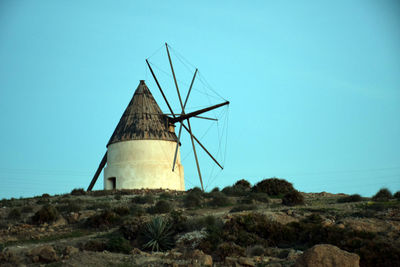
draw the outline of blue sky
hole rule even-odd
[[[2,143],[0,158],[0,198],[38,195],[44,193],[64,193],[78,187],[86,188],[105,151],[105,146],[140,80],[145,78],[161,107],[166,110],[146,68],[145,60],[166,42],[199,69],[201,73],[218,93],[230,101],[227,152],[224,171],[208,184],[209,188],[216,186],[223,187],[243,178],[253,183],[269,177],[285,178],[301,191],[358,193],[368,197],[383,186],[395,191],[400,189],[400,3],[396,1],[172,1],[28,1],[0,0],[0,139]],[[193,159],[184,162],[188,187],[198,183]],[[95,188],[103,188],[101,178]],[[191,144],[183,143],[183,150]],[[171,85],[166,90],[175,90]]]

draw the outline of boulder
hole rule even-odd
[[[188,254],[191,254],[185,256],[189,256],[191,260],[192,259],[193,264],[198,264],[201,266],[212,266],[213,264],[213,260],[211,256],[207,254],[206,254],[202,251],[197,249]]]
[[[71,246],[67,246],[67,248],[66,246],[63,252],[64,255],[71,255],[75,254],[79,252],[79,249],[75,247]]]
[[[53,262],[58,260],[58,256],[57,256],[56,252],[52,246],[48,245],[43,245],[45,246],[39,246],[34,248],[28,252],[28,255],[31,256],[32,260],[35,262],[39,262],[48,263]]]
[[[335,246],[327,244],[319,244],[321,245],[316,245],[311,248],[307,250],[296,260],[295,267],[350,267],[358,267],[359,265],[360,257],[356,254],[345,251]]]

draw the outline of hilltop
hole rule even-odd
[[[393,196],[383,189],[372,199],[355,195],[297,192],[288,181],[274,178],[264,180],[253,186],[243,179],[234,185],[221,190],[217,188],[206,193],[197,188],[185,192],[164,190],[123,190],[86,192],[82,189],[76,189],[68,194],[52,196],[45,194],[34,198],[4,199],[0,201],[0,266],[90,266],[286,266],[318,266],[319,257],[332,258],[333,262],[349,263],[362,266],[395,266],[400,264],[400,209],[399,192]],[[319,244],[332,244],[328,245],[315,246]]]

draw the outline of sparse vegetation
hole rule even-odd
[[[381,202],[389,201],[392,197],[392,193],[386,188],[381,188],[372,198],[372,200],[376,201]]]
[[[400,191],[398,191],[392,196],[398,200],[400,200]]]
[[[18,241],[4,241],[3,247],[29,244],[54,242],[57,255],[62,255],[64,246],[59,240],[73,240],[76,231],[80,231],[78,240],[74,245],[82,250],[101,251],[107,250],[109,255],[116,253],[134,253],[140,257],[144,255],[134,247],[150,251],[165,251],[176,247],[176,257],[180,253],[187,256],[196,248],[212,256],[216,265],[222,263],[226,256],[236,257],[271,256],[279,259],[283,265],[293,262],[296,256],[292,250],[304,250],[316,244],[331,244],[350,252],[356,253],[361,256],[360,266],[393,266],[400,260],[396,233],[378,222],[385,221],[395,226],[399,218],[400,202],[394,201],[390,195],[381,190],[376,195],[374,201],[357,202],[364,200],[359,194],[347,196],[325,193],[299,193],[284,180],[273,178],[273,182],[264,180],[252,187],[246,180],[237,181],[234,185],[220,191],[216,189],[206,194],[197,187],[186,192],[154,190],[124,190],[102,191],[103,197],[96,199],[91,191],[84,196],[79,192],[56,196],[1,200],[2,210],[0,221],[0,229],[5,239],[17,237]],[[280,194],[270,196],[265,192],[269,190]],[[304,203],[304,199],[308,205],[301,207],[292,206]],[[163,258],[162,254],[153,254],[152,257]],[[282,188],[293,189],[284,194]],[[30,226],[24,223],[36,224],[41,226]],[[337,203],[353,203],[348,206]],[[117,196],[121,197],[120,201],[115,201]],[[41,201],[47,205],[37,205]],[[375,232],[366,232],[373,228]],[[60,212],[65,221],[57,213]],[[399,191],[393,197],[398,197]],[[31,216],[31,221],[27,220]]]

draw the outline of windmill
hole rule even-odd
[[[229,104],[229,100],[224,102],[187,113],[185,109],[189,99],[198,70],[194,72],[186,97],[182,99],[169,49],[169,45],[165,43],[169,64],[180,106],[180,113],[174,112],[147,58],[146,63],[170,113],[164,115],[143,79],[141,80],[134,94],[107,145],[107,151],[104,155],[87,190],[91,191],[104,167],[104,189],[111,189],[160,188],[178,190],[185,190],[184,181],[184,173],[180,158],[180,147],[182,132],[182,128],[189,133],[197,170],[202,189],[204,190],[203,180],[196,148],[196,144],[202,148],[211,159],[219,168],[224,169],[221,165],[192,132],[191,118],[211,119],[199,115]],[[178,136],[175,133],[175,126],[179,122]]]

